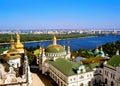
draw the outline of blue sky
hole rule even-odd
[[[0,29],[119,29],[120,27],[120,0],[0,0]]]

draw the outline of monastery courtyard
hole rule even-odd
[[[32,86],[59,86],[48,76],[44,75],[39,71],[38,70],[40,69],[34,68],[29,69],[31,70],[32,76],[33,81]]]

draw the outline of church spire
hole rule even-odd
[[[41,53],[42,52],[42,48],[40,43],[39,45],[40,45],[39,49]]]
[[[43,45],[42,48],[42,55],[45,55],[45,50]]]
[[[44,46],[42,48],[42,61],[43,63],[46,59]]]
[[[64,50],[65,48],[65,43],[63,46]]]
[[[18,51],[22,53],[23,51],[24,53],[24,46],[20,41],[20,36],[18,31],[16,31],[16,45],[15,46]]]
[[[98,46],[97,46],[95,51],[98,53],[99,51]]]
[[[43,46],[42,48],[40,43],[39,46],[40,44],[39,51],[39,56],[41,56],[43,52]]]
[[[70,45],[68,40],[68,55],[70,52]]]
[[[13,39],[12,35],[13,33],[11,31],[10,35],[11,33],[11,38],[10,42],[11,46],[11,49],[14,49],[15,47],[14,39]]]
[[[20,36],[18,30],[16,33],[16,37],[17,43],[20,43]]]
[[[53,41],[53,45],[56,45],[57,44],[55,35],[54,34]]]
[[[101,51],[103,51],[102,45],[101,47]]]
[[[119,50],[117,50],[116,53],[116,55],[119,55]]]

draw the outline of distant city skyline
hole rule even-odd
[[[78,29],[119,29],[120,27],[120,23],[119,25],[120,19],[120,1],[118,0],[0,0],[0,30],[17,29],[21,30],[36,29]]]

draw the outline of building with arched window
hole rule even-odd
[[[20,41],[20,35],[17,32],[16,40],[18,41],[15,43],[12,37],[12,34],[11,37],[10,43],[11,47],[8,50],[4,51],[0,56],[0,86],[22,86],[20,85],[24,86],[28,86],[28,84],[32,84],[32,80],[30,70],[28,63],[28,58],[25,51],[24,52],[24,47],[22,43]]]
[[[120,86],[120,55],[114,55],[109,61],[104,63],[103,67],[98,67],[96,71],[97,71],[97,74],[95,76],[97,83],[98,83],[105,86]]]
[[[68,43],[68,47],[66,51],[65,48],[65,46],[60,46],[62,45],[57,44],[57,40],[55,36],[54,36],[53,40],[53,44],[49,45],[46,49],[40,47],[39,60],[39,70],[42,71],[43,74],[49,74],[50,77],[60,86],[92,86],[92,83],[94,71],[92,67],[92,65],[86,65],[80,64],[76,62],[70,58],[71,54],[70,51],[70,47]]]

